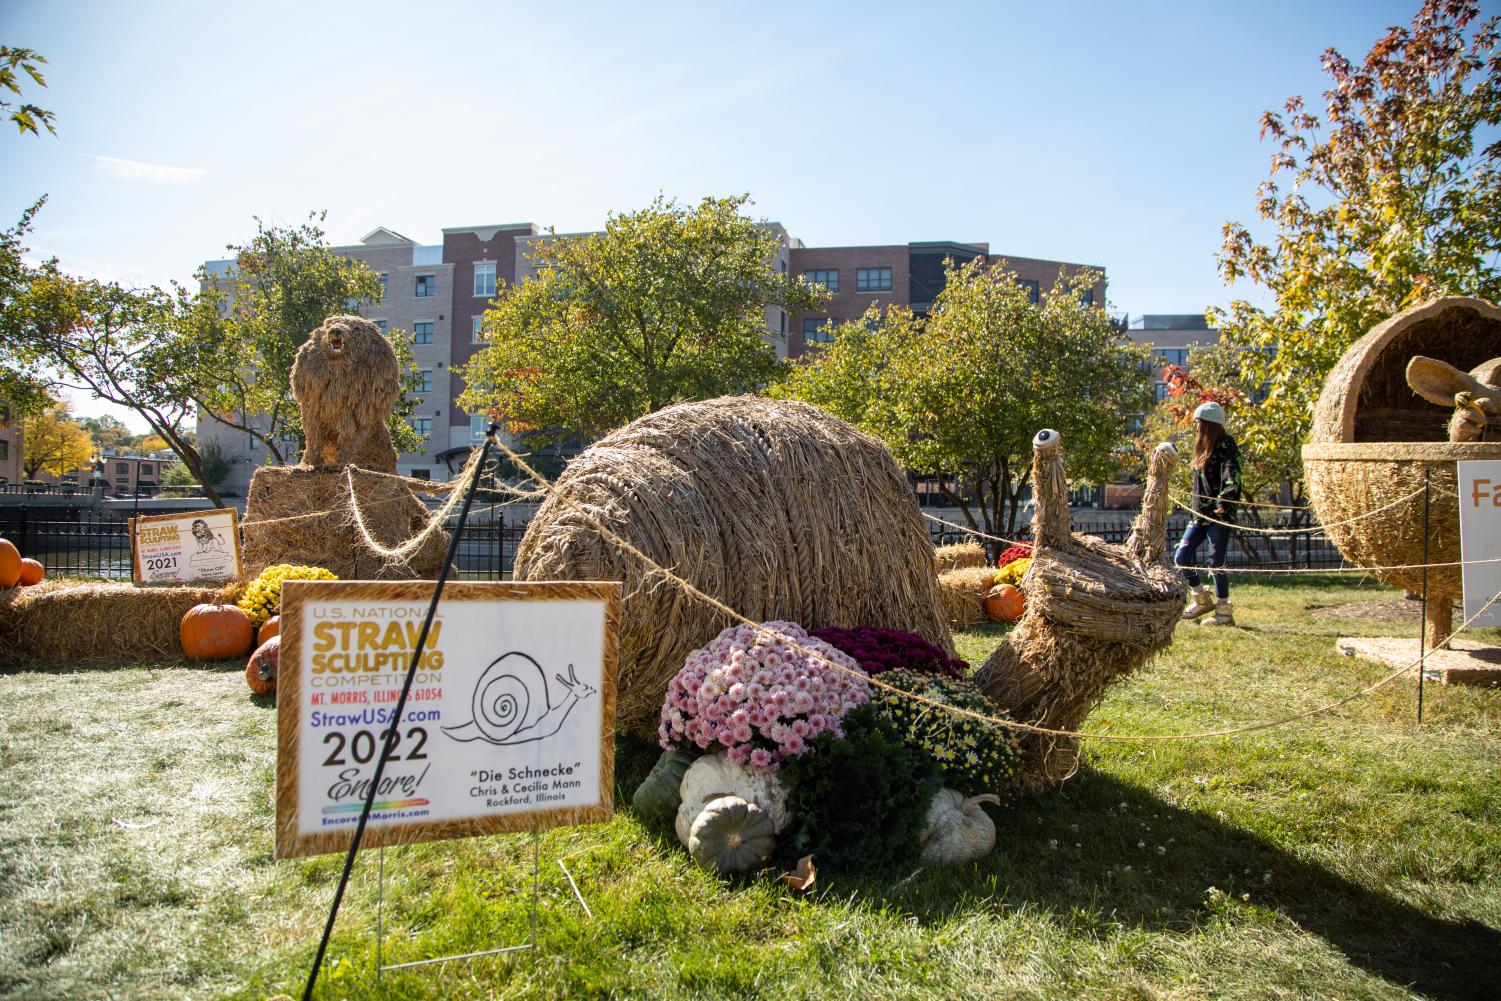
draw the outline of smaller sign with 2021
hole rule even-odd
[[[277,857],[346,850],[368,794],[382,746],[393,740],[362,843],[369,847],[608,820],[612,814],[615,646],[620,590],[618,583],[448,583],[425,641],[403,714],[395,720],[395,709],[431,597],[433,582],[288,582],[284,585],[278,689]]]
[[[130,524],[133,562],[133,579],[135,583],[172,583],[212,580],[227,580],[241,576],[241,555],[236,511],[232,507],[208,510],[135,517]]]

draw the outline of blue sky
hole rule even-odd
[[[1318,56],[1330,44],[1357,58],[1389,24],[1409,22],[1417,2],[822,4],[514,4],[406,3],[113,4],[0,0],[0,41],[46,55],[50,88],[32,97],[57,114],[58,138],[0,138],[0,217],[12,220],[39,194],[49,194],[31,245],[75,271],[137,282],[187,281],[196,265],[253,232],[252,215],[289,223],[326,208],[329,238],[348,243],[379,224],[432,243],[443,226],[529,221],[566,231],[599,228],[607,212],[640,208],[659,192],[682,198],[750,191],[755,215],[780,221],[811,246],[949,239],[990,242],[993,251],[1106,266],[1114,312],[1192,312],[1230,299],[1212,260],[1226,219],[1248,219],[1272,149],[1257,139],[1259,115],[1296,92],[1315,98],[1325,87]]]

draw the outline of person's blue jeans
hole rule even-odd
[[[1197,566],[1197,552],[1207,537],[1210,543],[1209,567],[1216,568],[1224,566],[1231,530],[1229,526],[1207,522],[1201,522],[1196,519],[1189,523],[1175,552],[1174,561],[1179,568]],[[1212,574],[1216,596],[1220,600],[1227,600],[1229,595],[1227,574],[1221,572]],[[1190,586],[1198,587],[1200,582],[1198,571],[1183,568],[1182,572]]]

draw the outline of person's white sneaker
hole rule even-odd
[[[1182,620],[1193,620],[1215,609],[1215,603],[1212,592],[1207,586],[1191,590],[1190,600],[1181,615]]]

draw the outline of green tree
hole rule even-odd
[[[86,430],[76,421],[69,418],[67,403],[54,400],[46,409],[26,415],[16,422],[21,433],[22,465],[26,478],[31,479],[44,472],[60,477],[74,472],[91,461],[94,453],[92,440]]]
[[[96,453],[101,453],[107,449],[117,449],[129,446],[132,436],[128,428],[115,417],[107,415],[80,418],[79,422],[91,436]]]
[[[764,338],[767,306],[795,312],[817,308],[824,300],[824,290],[780,273],[775,263],[779,247],[778,233],[741,213],[749,197],[707,198],[692,208],[659,197],[643,211],[609,217],[604,233],[546,239],[534,254],[540,270],[536,278],[502,289],[483,321],[486,344],[460,372],[467,386],[458,403],[469,411],[490,413],[539,444],[553,443],[576,433],[589,440],[674,402],[752,391],[778,378],[784,367]]]
[[[1046,426],[1062,434],[1070,475],[1083,480],[1103,480],[1118,471],[1128,415],[1144,412],[1150,401],[1144,349],[1122,342],[1107,313],[1080,301],[1100,276],[1087,271],[1065,276],[1035,305],[1010,270],[976,260],[948,269],[946,285],[926,317],[899,306],[869,310],[863,319],[835,327],[835,340],[797,368],[776,392],[811,402],[881,438],[908,471],[938,477],[941,489],[973,527],[1006,535],[1015,531],[1021,493],[1029,485],[1032,437]]]
[[[175,388],[186,353],[180,349],[180,316],[195,305],[192,297],[179,288],[174,295],[155,288],[139,290],[64,274],[53,260],[30,269],[17,297],[4,304],[7,338],[0,345],[0,359],[15,365],[24,373],[42,374],[59,385],[91,393],[97,398],[132,409],[144,419],[153,433],[162,437],[204,487],[207,498],[222,506],[218,495],[202,477],[202,460],[188,426],[194,417],[193,403]]]
[[[34,269],[25,262],[26,247],[23,242],[35,216],[45,202],[45,197],[27,209],[16,226],[0,232],[0,331],[12,332],[20,322],[19,313],[27,294]],[[8,335],[0,338],[0,417],[8,416],[15,418],[42,411],[53,402],[48,379],[25,368],[16,356],[14,338]]]
[[[1283,112],[1267,111],[1262,118],[1262,135],[1276,143],[1269,176],[1258,191],[1257,212],[1270,234],[1264,242],[1239,222],[1226,223],[1218,270],[1228,284],[1247,279],[1271,297],[1269,309],[1240,300],[1210,313],[1252,384],[1270,384],[1267,402],[1242,414],[1249,434],[1303,441],[1326,374],[1350,344],[1382,319],[1437,294],[1460,294],[1501,299],[1497,255],[1501,250],[1501,142],[1494,141],[1494,128],[1501,123],[1501,68],[1496,18],[1477,25],[1478,5],[1470,0],[1427,0],[1408,27],[1393,27],[1375,43],[1359,66],[1330,48],[1321,61],[1330,81],[1322,117],[1308,110],[1300,96],[1288,99]]]
[[[201,293],[183,309],[179,347],[183,364],[172,384],[206,416],[261,440],[275,463],[287,462],[286,442],[301,441],[302,433],[290,385],[290,372],[299,346],[328,316],[350,312],[361,302],[380,302],[382,291],[378,275],[364,263],[333,253],[319,225],[325,214],[315,213],[297,227],[268,227],[257,217],[257,234],[243,245],[231,245],[234,263],[226,273],[198,272]],[[388,333],[410,379],[417,377],[411,366],[410,338]],[[397,418],[391,425],[399,449],[410,450],[416,443],[408,422]]]
[[[47,59],[30,49],[0,46],[0,91],[7,91],[18,99],[22,95],[23,74],[39,87],[45,88],[47,84],[39,68]],[[6,114],[23,135],[28,132],[38,136],[42,127],[55,136],[54,114],[31,103],[23,103],[18,106],[11,100],[0,100],[0,114]]]

